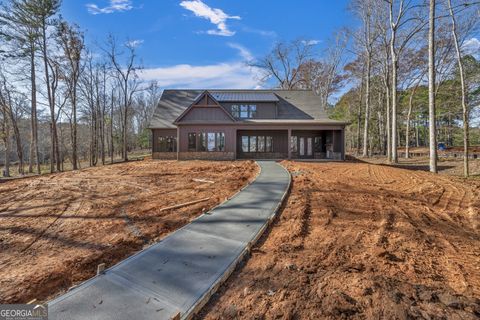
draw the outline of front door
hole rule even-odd
[[[299,136],[298,139],[298,150],[299,158],[313,158],[313,138],[311,137],[305,137]]]

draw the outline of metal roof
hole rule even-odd
[[[212,91],[211,94],[217,101],[222,102],[278,102],[279,100],[275,94],[271,92],[254,92],[224,91],[218,92]]]

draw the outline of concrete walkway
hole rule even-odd
[[[239,261],[263,232],[275,214],[287,192],[290,182],[290,174],[282,167],[274,161],[259,161],[261,172],[255,181],[229,200],[170,235],[160,242],[136,254],[107,270],[104,274],[95,277],[49,303],[49,319],[170,319],[178,313],[185,319],[197,312],[221,283],[229,276]]]

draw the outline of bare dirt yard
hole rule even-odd
[[[456,176],[463,177],[463,158],[439,158],[437,165],[438,173],[442,175]],[[429,171],[429,157],[412,157],[408,159],[399,156],[399,163],[394,165],[395,167],[416,170]],[[469,159],[469,170],[471,178],[480,178],[480,158],[478,159]],[[363,161],[376,164],[389,165],[389,164],[385,157],[372,157],[363,159]]]
[[[34,298],[44,301],[93,276],[99,263],[105,263],[110,266],[184,225],[205,211],[222,202],[255,177],[258,169],[255,163],[250,161],[224,162],[190,161],[186,162],[145,160],[75,171],[8,181],[0,184],[0,303],[25,303]],[[204,198],[211,198],[206,201],[177,209],[160,211],[161,208]],[[208,180],[198,182],[192,179]]]
[[[429,319],[479,319],[480,312],[480,179],[465,180],[447,175],[436,175],[423,171],[357,162],[335,163],[305,163],[284,161],[284,165],[289,169],[293,177],[291,193],[273,226],[252,251],[251,255],[232,275],[202,311],[198,318],[207,319]]]

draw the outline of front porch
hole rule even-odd
[[[314,130],[286,129],[284,130],[237,130],[236,139],[236,158],[241,159],[298,159],[313,160],[317,159],[334,160],[344,160],[344,130]]]

